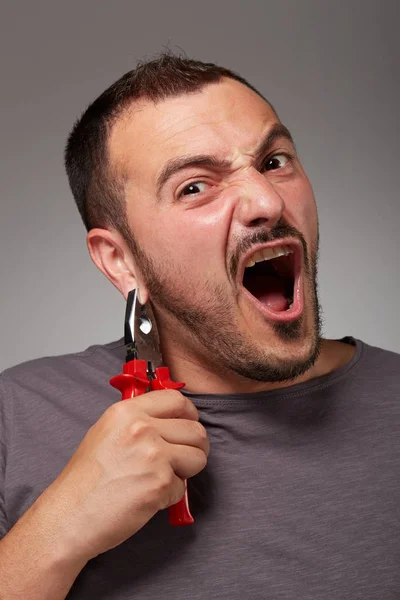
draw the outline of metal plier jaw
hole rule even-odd
[[[150,305],[141,305],[138,296],[138,289],[133,289],[128,295],[125,317],[125,324],[124,328],[126,349],[127,349],[126,361],[123,367],[123,373],[112,378],[109,383],[121,392],[122,400],[131,399],[150,391],[169,389],[181,389],[185,384],[172,381],[170,377],[169,368],[162,365],[162,359],[160,349],[160,341],[155,318]],[[185,495],[178,503],[169,507],[168,512],[169,520],[171,525],[187,525],[195,522],[190,512],[187,491],[187,483],[185,480]]]

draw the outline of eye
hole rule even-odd
[[[276,155],[269,157],[264,164],[263,170],[277,170],[286,166],[293,158],[293,156],[288,154],[276,154]]]
[[[180,193],[179,192],[179,196],[182,196],[195,195],[199,193],[204,192],[208,185],[204,182],[199,182],[201,181],[197,182],[194,182],[184,187]]]

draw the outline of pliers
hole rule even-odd
[[[150,304],[142,305],[138,297],[138,288],[129,291],[127,300],[124,329],[125,337],[125,343],[127,348],[126,361],[123,367],[123,373],[112,378],[109,383],[121,392],[122,400],[134,398],[149,391],[168,389],[181,389],[185,384],[172,381],[170,377],[169,368],[162,365],[162,359],[160,351],[160,342],[156,322]],[[190,512],[188,500],[187,483],[185,479],[185,494],[178,503],[168,508],[169,523],[175,526],[192,524],[194,520]]]

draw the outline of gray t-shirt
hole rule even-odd
[[[399,475],[400,453],[400,355],[346,337],[341,341],[356,344],[354,359],[334,373],[279,390],[252,394],[208,395],[187,394],[197,406],[210,438],[211,451],[206,469],[188,482],[190,504],[196,524],[185,527],[170,527],[166,511],[161,511],[145,526],[122,545],[91,560],[78,577],[67,598],[71,599],[168,600],[295,600],[387,600],[400,598],[400,494]],[[108,383],[110,377],[119,373],[125,358],[122,341],[90,348],[83,353],[37,360],[7,370],[0,378],[0,532],[3,536],[61,471],[87,431],[109,405],[121,397]]]

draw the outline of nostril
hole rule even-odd
[[[250,226],[254,226],[263,225],[269,221],[268,218],[262,217],[263,218],[258,218],[251,221]]]

